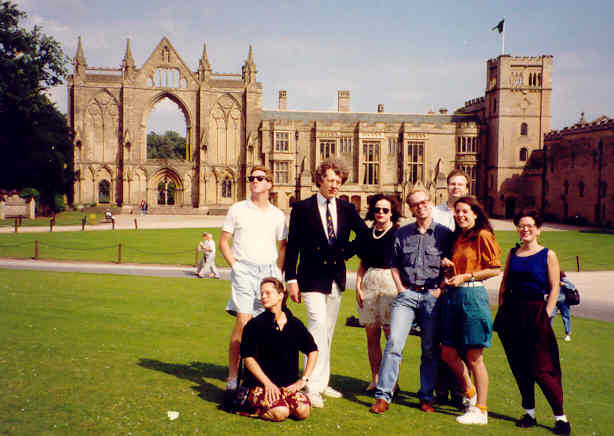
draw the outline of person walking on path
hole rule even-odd
[[[551,314],[552,323],[556,316],[557,310],[560,311],[564,327],[565,333],[564,341],[568,342],[571,341],[571,313],[570,306],[567,300],[566,290],[570,290],[572,291],[576,289],[575,285],[568,279],[565,271],[560,271],[560,290],[555,309]]]
[[[341,293],[345,290],[346,278],[346,270],[345,261],[354,254],[349,239],[352,231],[359,237],[368,230],[353,205],[336,197],[341,186],[348,178],[347,170],[341,161],[331,159],[322,162],[318,167],[315,174],[318,191],[315,195],[305,200],[295,202],[292,207],[286,255],[285,272],[290,297],[295,303],[305,302],[308,318],[308,329],[315,339],[319,352],[319,357],[314,372],[307,385],[307,392],[314,407],[324,407],[322,394],[332,398],[339,398],[343,395],[329,385],[330,375],[331,345],[341,300]]]
[[[229,341],[229,363],[225,401],[232,399],[233,394],[237,387],[238,368],[240,359],[240,345],[243,328],[250,319],[264,310],[260,294],[260,282],[264,277],[273,276],[281,279],[281,267],[284,262],[287,232],[286,220],[283,212],[269,202],[269,194],[272,187],[272,180],[270,170],[262,166],[255,166],[248,177],[250,193],[250,199],[237,202],[230,207],[224,222],[219,242],[220,251],[231,268],[231,296],[226,307],[226,311],[237,318]],[[229,244],[232,238],[232,248]]]
[[[195,273],[199,278],[203,278],[203,273],[208,275],[206,277],[219,279],[220,277],[215,264],[216,252],[216,247],[211,233],[204,232],[203,237],[198,246],[198,250],[201,254],[201,259],[198,267]]]
[[[438,324],[438,299],[442,293],[441,286],[443,277],[441,273],[441,261],[444,256],[449,256],[453,233],[445,226],[434,222],[432,218],[432,205],[429,195],[424,188],[417,188],[410,193],[406,200],[417,222],[402,227],[395,233],[392,257],[392,276],[398,292],[392,306],[390,326],[390,336],[386,345],[378,377],[375,394],[376,402],[370,409],[372,413],[381,414],[387,411],[392,400],[394,387],[397,382],[403,350],[414,319],[418,319],[422,331],[421,340],[420,388],[418,395],[420,402],[420,409],[425,412],[434,412],[433,403],[433,396],[439,359]]]
[[[564,412],[563,399],[562,376],[557,341],[552,329],[550,315],[555,309],[559,293],[560,271],[559,263],[555,252],[539,244],[538,239],[541,232],[542,217],[536,210],[527,210],[519,213],[514,220],[522,242],[520,247],[512,249],[508,257],[499,293],[499,310],[495,319],[495,329],[499,335],[511,369],[519,388],[525,413],[516,423],[517,427],[526,428],[537,426],[535,406],[535,383],[539,385],[551,407],[554,415],[554,433],[560,435],[570,435],[571,426]]]

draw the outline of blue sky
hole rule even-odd
[[[131,38],[131,46],[137,67],[141,66],[163,36],[167,36],[190,68],[195,71],[205,42],[213,71],[238,74],[252,43],[259,81],[263,83],[263,109],[276,109],[278,90],[288,91],[288,110],[336,110],[338,89],[350,89],[352,111],[375,112],[379,103],[384,103],[386,112],[425,113],[430,109],[447,108],[451,111],[463,105],[465,100],[484,95],[486,59],[497,57],[502,49],[500,36],[492,27],[505,17],[505,53],[515,56],[534,56],[549,54],[554,56],[552,114],[552,128],[560,128],[576,123],[582,110],[589,121],[603,114],[614,118],[614,57],[611,43],[614,39],[614,1],[505,1],[501,0],[416,2],[406,1],[267,1],[159,1],[139,2],[128,0],[20,0],[17,6],[29,14],[28,25],[36,24],[60,42],[69,56],[75,56],[78,35],[82,36],[88,66],[117,68],[121,65],[127,38]],[[157,106],[150,124],[172,128],[183,120],[171,103]],[[61,111],[66,110],[66,88],[52,89],[52,96]]]

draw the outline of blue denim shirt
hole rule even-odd
[[[436,288],[440,285],[441,273],[441,257],[450,257],[453,232],[445,226],[433,221],[424,234],[419,233],[416,222],[399,228],[396,233],[393,247],[392,266],[399,270],[402,283],[404,287],[409,288],[416,286],[424,286],[430,289]]]

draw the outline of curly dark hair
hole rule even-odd
[[[543,222],[543,218],[540,212],[534,209],[524,209],[517,213],[514,218],[513,221],[516,226],[518,226],[520,220],[525,217],[529,217],[533,219],[537,228],[541,228]]]
[[[494,235],[494,231],[489,221],[488,216],[480,202],[474,196],[466,196],[459,199],[455,202],[455,208],[458,203],[468,204],[476,216],[475,225],[468,232],[469,239],[475,239],[480,231],[483,229],[488,231]],[[455,232],[457,236],[463,231],[457,224]]]
[[[366,220],[375,221],[375,206],[377,202],[381,200],[385,200],[389,202],[391,206],[391,211],[392,213],[391,220],[394,226],[398,227],[401,214],[400,213],[400,207],[398,201],[393,196],[381,193],[373,196],[369,198],[368,203],[368,210],[365,218]]]
[[[341,184],[344,184],[347,180],[349,176],[349,173],[345,164],[341,160],[332,158],[321,162],[316,170],[315,175],[316,186],[320,187],[321,182],[325,176],[328,169],[332,169],[336,175],[338,175],[341,179]]]

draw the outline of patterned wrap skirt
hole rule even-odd
[[[397,294],[397,289],[392,277],[391,269],[377,268],[369,268],[363,278],[362,282],[363,304],[362,308],[358,307],[359,319],[361,325],[374,325],[378,327],[389,326],[391,314],[392,304]]]

